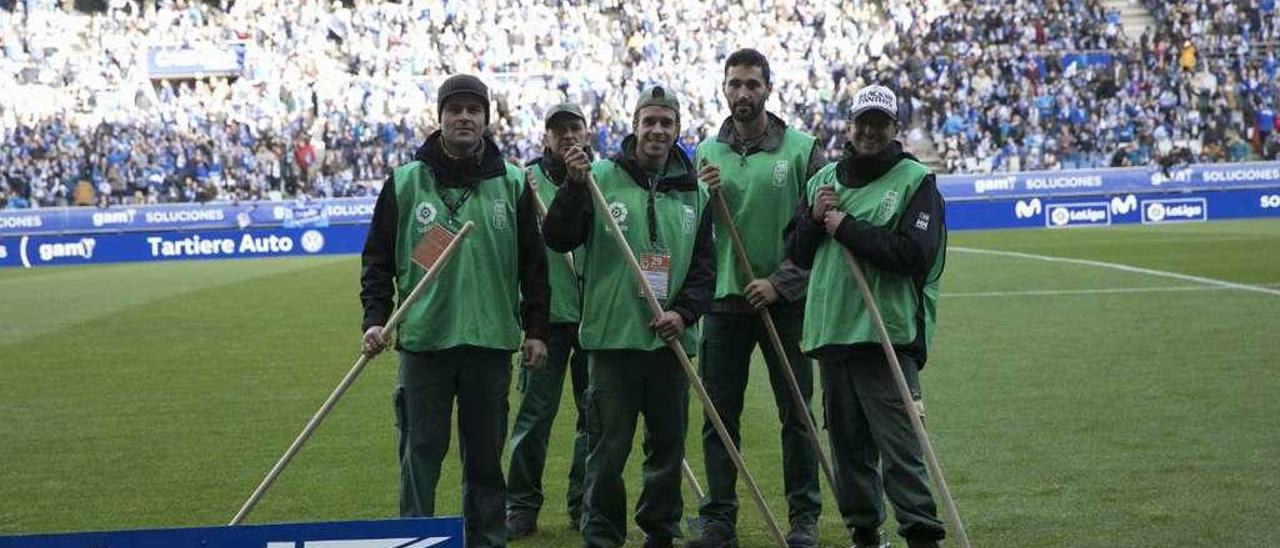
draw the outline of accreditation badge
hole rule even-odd
[[[655,298],[660,301],[665,301],[668,296],[671,258],[669,253],[661,252],[646,252],[639,255],[638,260],[645,282]],[[640,295],[643,296],[643,290]]]
[[[448,229],[439,223],[433,223],[427,227],[423,236],[413,250],[410,258],[420,266],[429,271],[436,263],[445,250],[456,237],[456,232]]]

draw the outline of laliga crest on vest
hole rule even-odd
[[[786,183],[786,176],[789,169],[789,160],[780,160],[774,163],[772,171],[772,184],[774,188],[783,188]]]
[[[437,211],[434,205],[429,202],[423,202],[415,206],[414,212],[415,218],[421,226],[425,226],[431,224],[437,214]]]
[[[609,213],[620,226],[624,224],[628,217],[628,209],[624,203],[620,202],[614,202],[609,205]]]

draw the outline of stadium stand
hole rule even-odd
[[[629,129],[628,107],[643,86],[660,82],[687,97],[682,144],[689,147],[717,127],[726,108],[718,89],[722,57],[748,44],[770,56],[777,86],[769,107],[837,152],[846,126],[840,114],[858,87],[879,81],[898,89],[911,145],[943,172],[985,172],[1272,158],[1280,154],[1280,132],[1275,128],[1277,20],[1273,0],[1144,2],[1157,24],[1135,41],[1115,8],[1096,0],[1005,1],[893,3],[761,0],[750,7],[728,0],[572,2],[504,0],[480,11],[456,0],[393,3],[262,0],[223,2],[109,0],[104,12],[89,14],[65,9],[60,1],[0,2],[0,208],[253,199],[304,192],[314,196],[356,196],[372,193],[390,168],[405,161],[435,123],[433,84],[446,73],[469,72],[485,76],[495,96],[493,133],[514,161],[538,155],[542,108],[565,98],[582,104],[594,123],[596,149],[610,153]]]

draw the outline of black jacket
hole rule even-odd
[[[707,206],[699,222],[690,265],[679,291],[670,302],[669,310],[677,312],[687,326],[691,325],[707,312],[715,290],[716,263],[714,244],[712,238],[712,208]],[[558,252],[569,252],[587,241],[594,219],[594,209],[589,190],[583,184],[567,184],[560,187],[553,202],[549,207],[543,226],[547,246]],[[679,174],[653,180],[637,162],[634,157],[635,138],[633,134],[624,140],[621,153],[612,160],[628,173],[635,184],[650,192],[649,215],[653,214],[653,197],[656,192],[697,190],[697,182],[692,163],[678,146],[673,146],[668,156],[668,171]]]
[[[374,325],[385,325],[391,314],[395,292],[396,254],[398,231],[398,209],[393,175],[384,184],[376,203],[371,224],[362,255],[361,289],[360,296],[363,307],[363,331]],[[519,288],[521,292],[520,314],[526,338],[546,341],[550,330],[549,318],[550,296],[545,252],[537,221],[531,190],[526,186],[516,205]],[[427,138],[417,151],[414,159],[423,162],[431,171],[441,187],[462,188],[486,179],[503,176],[506,172],[503,156],[492,138],[486,133],[483,142],[484,151],[477,158],[455,159],[446,155],[440,144],[440,132],[436,131]]]
[[[832,238],[851,251],[862,262],[878,269],[912,276],[918,292],[922,291],[946,234],[944,201],[937,188],[935,175],[930,172],[912,196],[895,227],[879,227],[847,215]],[[837,182],[849,189],[867,185],[882,176],[904,159],[916,160],[895,141],[878,155],[858,158],[847,143],[844,154],[836,168]],[[802,268],[811,269],[818,246],[827,235],[822,223],[812,219],[810,205],[806,194],[787,228],[787,257]],[[919,340],[899,349],[919,358],[922,367],[926,356],[923,341],[923,329],[919,329]],[[854,345],[853,351],[879,352],[879,345]],[[917,320],[922,322],[921,311]]]

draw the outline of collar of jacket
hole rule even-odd
[[[725,119],[721,126],[716,140],[731,147],[734,151],[744,155],[748,155],[763,151],[770,152],[779,148],[782,144],[787,126],[783,120],[772,113],[766,111],[767,120],[765,132],[761,139],[751,142],[741,140],[737,134],[732,116]]]
[[[900,141],[894,140],[880,152],[873,156],[861,157],[857,155],[851,143],[846,142],[843,148],[843,154],[836,168],[838,181],[844,186],[851,188],[858,188],[878,179],[898,164],[901,160],[906,159],[917,160],[914,156],[904,151]]]
[[[485,130],[482,139],[483,150],[479,157],[458,159],[453,158],[446,154],[441,143],[441,130],[435,130],[418,149],[414,158],[426,164],[432,171],[436,179],[442,186],[455,188],[467,186],[477,181],[501,176],[505,174],[505,164],[501,153],[491,135]]]
[[[697,183],[692,164],[678,144],[673,145],[667,156],[667,162],[662,178],[657,181],[653,190],[663,192],[671,190],[678,191],[693,191],[697,189]],[[628,136],[623,140],[621,151],[612,159],[627,172],[638,186],[648,189],[649,176],[635,157],[636,139],[634,134]]]

